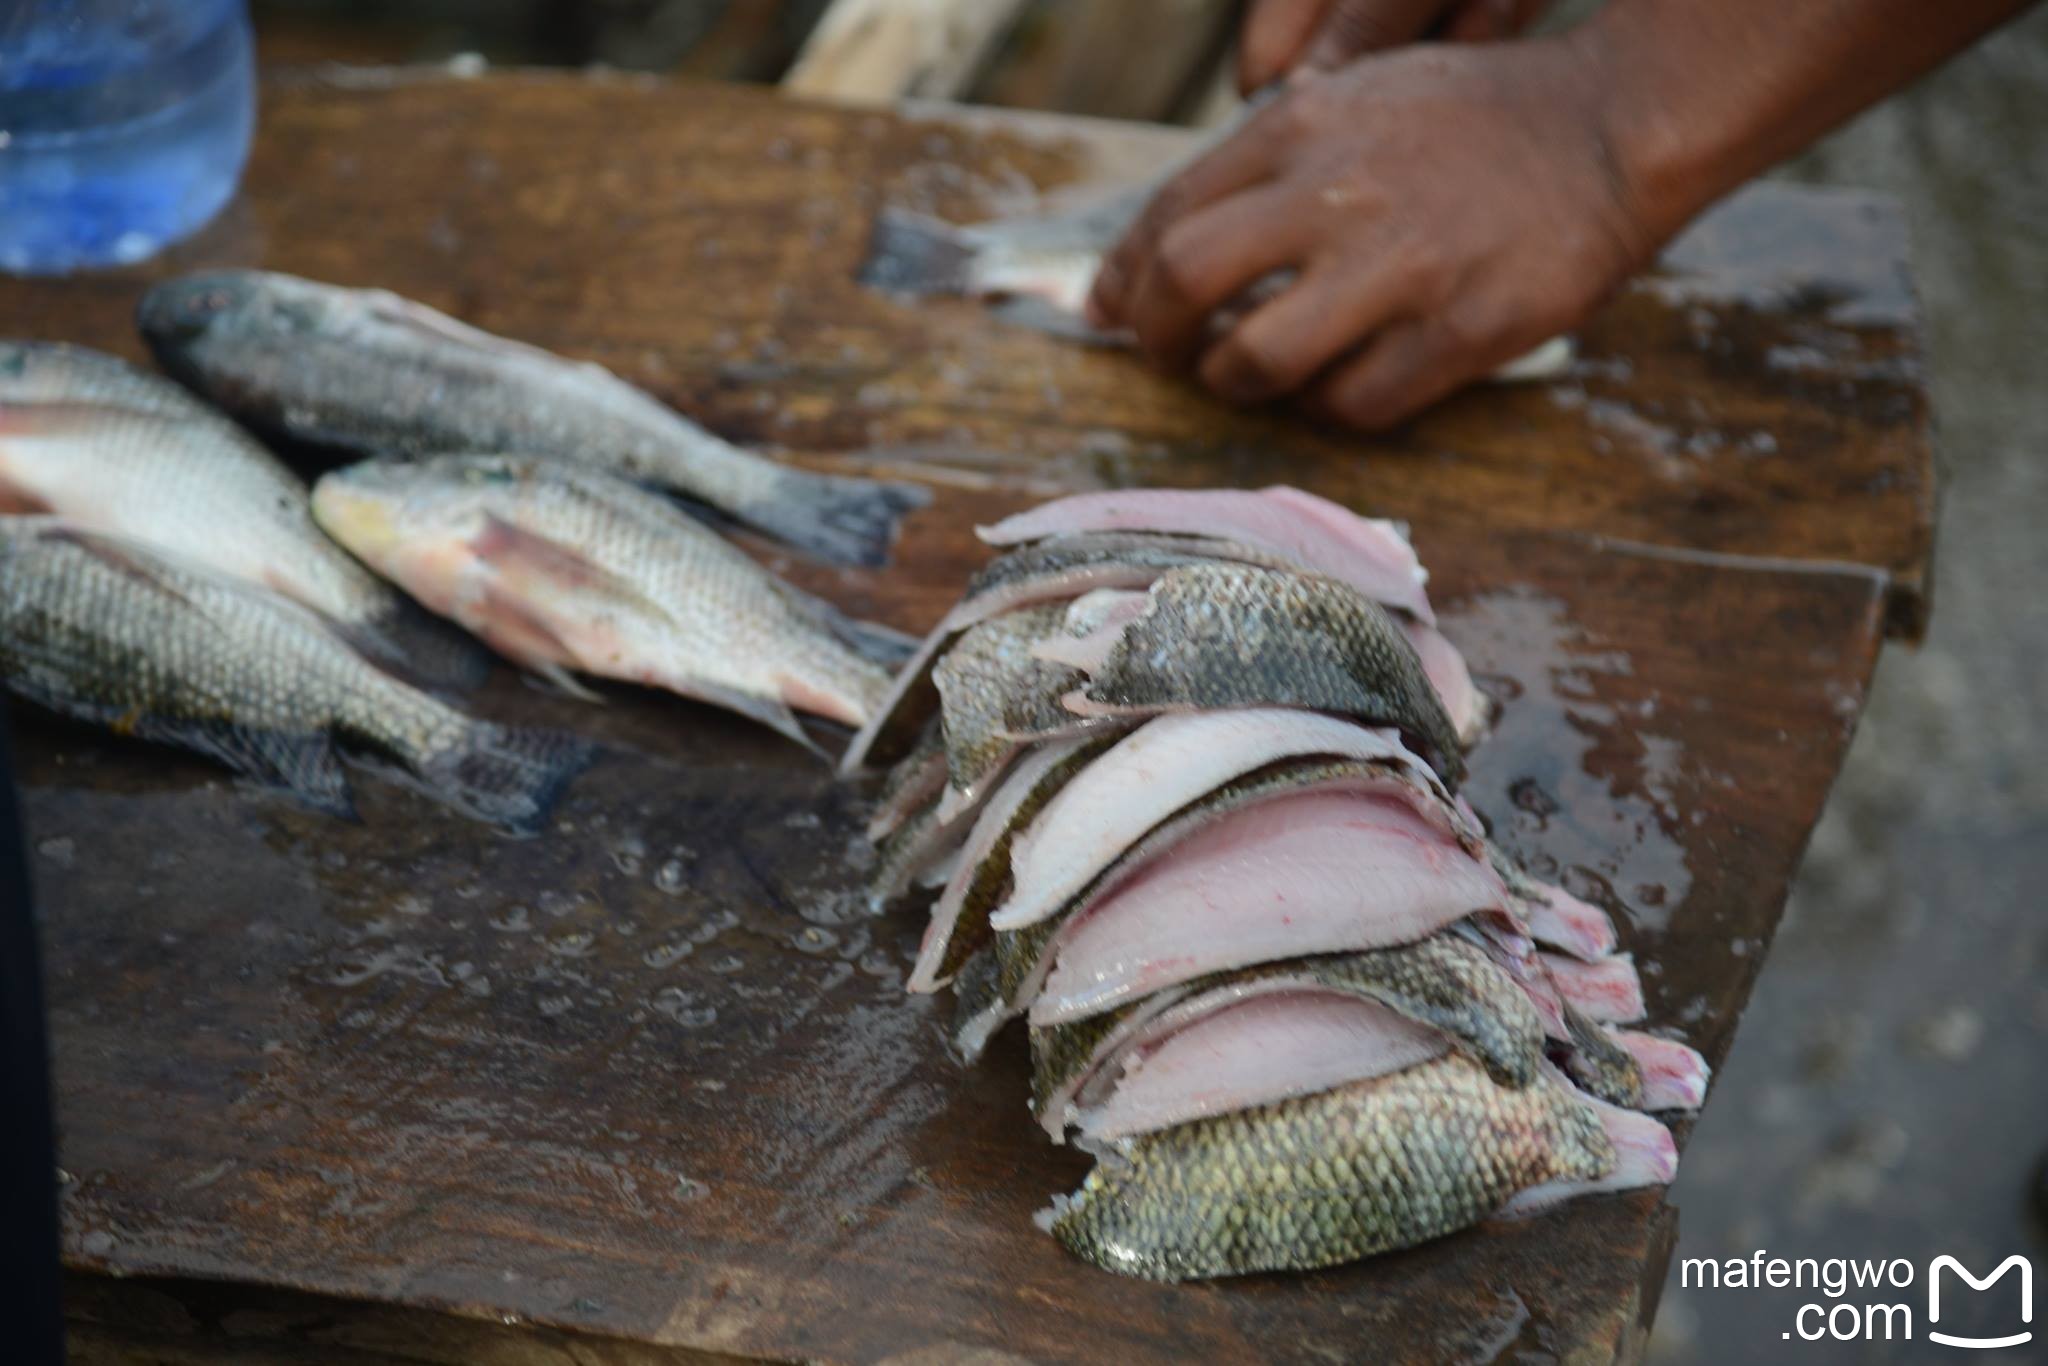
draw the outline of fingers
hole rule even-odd
[[[1166,230],[1122,304],[1122,318],[1149,357],[1171,368],[1186,364],[1204,339],[1212,312],[1270,273],[1294,265],[1306,245],[1308,227],[1289,193],[1273,188],[1262,188],[1235,195],[1181,219]]]
[[[1166,232],[1179,220],[1213,202],[1266,181],[1275,173],[1277,158],[1271,109],[1254,116],[1243,129],[1163,186],[1120,242],[1106,255],[1090,293],[1086,312],[1091,323],[1105,329],[1127,324],[1128,300],[1147,264],[1157,254]]]
[[[1199,366],[1201,383],[1228,401],[1243,403],[1261,402],[1300,389],[1338,358],[1372,336],[1392,317],[1402,300],[1403,283],[1397,271],[1358,269],[1339,263],[1314,267],[1277,297],[1258,307],[1208,350]]]
[[[1254,0],[1246,15],[1240,32],[1237,75],[1240,92],[1247,96],[1279,78],[1295,66],[1333,0]]]
[[[1301,56],[1301,65],[1326,69],[1340,67],[1360,56],[1413,42],[1422,37],[1447,6],[1446,0],[1334,0]]]
[[[1339,364],[1327,377],[1316,384],[1307,397],[1308,406],[1330,420],[1362,430],[1380,430],[1397,423],[1469,381],[1478,374],[1459,365],[1453,338],[1430,323],[1411,319],[1393,323],[1372,338],[1358,355]]]

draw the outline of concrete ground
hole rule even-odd
[[[1919,1360],[1963,1354],[1924,1341],[1928,1261],[1948,1252],[1982,1275],[2011,1253],[2029,1254],[2048,1294],[2048,1227],[2028,1196],[2048,1142],[2048,686],[2048,154],[2048,8],[2042,8],[1785,169],[1788,179],[1883,189],[1903,200],[1913,231],[1913,263],[1929,321],[1934,403],[1946,479],[1937,546],[1933,626],[1924,647],[1887,649],[1863,725],[1794,891],[1790,911],[1672,1195],[1681,1212],[1679,1257],[1906,1257],[1920,1268],[1913,1289],[1843,1297],[1912,1305],[1914,1342],[1785,1341],[1802,1303],[1836,1304],[1823,1291],[1682,1289],[1673,1271],[1651,1348],[1655,1366],[1759,1360]],[[2010,1333],[2018,1295],[2009,1279],[1994,1292],[1945,1291],[1940,1328],[1957,1333]],[[2048,1313],[2040,1314],[2033,1345],[1983,1356],[2048,1361]]]

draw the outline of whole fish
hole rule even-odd
[[[469,684],[480,680],[490,661],[475,643],[423,613],[332,543],[313,523],[304,484],[240,427],[174,384],[103,353],[60,344],[0,341],[0,511],[53,514],[72,524],[144,541],[283,594],[319,613],[370,658],[404,667],[424,681]]]
[[[346,289],[264,271],[222,271],[183,277],[150,289],[138,309],[141,329],[164,368],[240,417],[294,437],[376,455],[416,456],[455,451],[492,451],[550,456],[591,466],[682,494],[820,558],[846,563],[882,563],[900,516],[927,496],[917,487],[814,473],[761,458],[713,435],[595,363],[577,362],[470,327],[430,308],[383,291]]]
[[[586,743],[559,734],[509,728],[476,720],[372,667],[309,611],[277,595],[131,540],[76,528],[46,517],[0,517],[0,672],[11,690],[38,705],[130,735],[195,750],[261,783],[284,788],[318,809],[347,816],[353,809],[338,753],[393,764],[431,796],[516,833],[538,830],[554,797],[593,752]]]
[[[1669,1182],[1676,1166],[1669,1132],[1649,1117],[1607,1107],[1548,1077],[1521,1088],[1503,1088],[1466,1057],[1452,1053],[1399,1072],[1257,1108],[1201,1119],[1128,1141],[1040,1219],[1069,1251],[1104,1269],[1160,1280],[1316,1268],[1428,1241],[1499,1213],[1529,1211],[1578,1194]]]
[[[901,649],[893,634],[850,621],[825,604],[786,585],[665,499],[603,473],[527,456],[450,455],[414,462],[367,462],[323,477],[313,495],[315,517],[331,535],[431,608],[459,621],[512,660],[577,692],[568,669],[655,686],[737,711],[809,746],[792,707],[857,726],[866,721],[888,686],[888,673],[856,651],[855,644],[887,653]]]
[[[1142,715],[1161,711],[1256,706],[1290,706],[1335,713],[1396,727],[1413,740],[1438,774],[1454,789],[1465,771],[1456,731],[1408,640],[1386,611],[1345,583],[1242,565],[1216,563],[1171,570],[1152,584],[1149,607],[1133,622],[1113,622],[1085,641],[1040,652],[1089,672],[1089,686],[1069,698],[1068,707],[1082,715]]]

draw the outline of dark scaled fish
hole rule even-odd
[[[1384,609],[1348,586],[1331,580],[1233,564],[1204,564],[1170,571],[1152,585],[1149,604],[1133,621],[1113,622],[1084,640],[1044,651],[1049,657],[1084,668],[1090,683],[1067,703],[1081,715],[1140,715],[1166,711],[1261,706],[1299,707],[1394,726],[1410,739],[1453,789],[1465,773],[1456,731],[1405,634]]]
[[[824,560],[863,564],[883,563],[899,517],[927,499],[918,487],[815,473],[765,459],[722,440],[594,363],[572,361],[471,327],[429,308],[384,291],[347,289],[268,272],[223,270],[176,279],[149,290],[138,311],[141,330],[166,370],[252,424],[300,439],[376,455],[413,456],[460,451],[538,455],[591,465],[681,494]]]
[[[593,753],[588,744],[564,735],[504,727],[476,720],[370,666],[309,611],[281,597],[125,539],[82,531],[43,517],[0,518],[0,672],[11,691],[38,705],[127,734],[199,752],[261,783],[288,790],[315,808],[347,816],[353,809],[338,752],[391,766],[430,795],[473,816],[520,834],[538,830],[556,794]]]
[[[1061,631],[1065,612],[1060,604],[1044,604],[1020,609],[971,626],[939,660],[932,675],[939,694],[948,776],[946,794],[939,805],[942,818],[974,804],[985,794],[985,785],[1002,771],[1024,743],[1076,732],[1087,724],[1062,707],[1062,697],[1085,680],[1076,670],[1035,656],[1034,647]]]
[[[971,579],[958,605],[928,634],[899,673],[875,720],[856,734],[841,762],[841,774],[850,775],[864,767],[894,762],[912,749],[926,720],[938,710],[939,698],[932,676],[937,663],[965,631],[977,624],[1033,604],[1069,600],[1099,589],[1136,589],[1146,587],[1167,570],[1220,558],[1265,563],[1270,558],[1253,548],[1205,537],[1113,532],[1069,537],[1013,550],[988,563]]]
[[[1676,1165],[1670,1134],[1652,1119],[1600,1105],[1547,1078],[1521,1088],[1501,1087],[1472,1061],[1454,1052],[1402,1071],[1303,1097],[1191,1122],[1125,1142],[1040,1219],[1069,1251],[1106,1270],[1161,1280],[1323,1267],[1428,1241],[1505,1211],[1532,1210],[1579,1193],[1668,1182]]]

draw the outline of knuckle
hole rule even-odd
[[[1263,331],[1241,328],[1227,342],[1226,364],[1239,387],[1267,394],[1280,393],[1294,388],[1302,377],[1298,372],[1299,367],[1291,353],[1274,338]]]
[[[1158,287],[1170,300],[1182,303],[1196,302],[1202,297],[1206,275],[1204,255],[1193,235],[1184,228],[1176,228],[1168,231],[1161,240],[1154,261],[1154,277]]]

